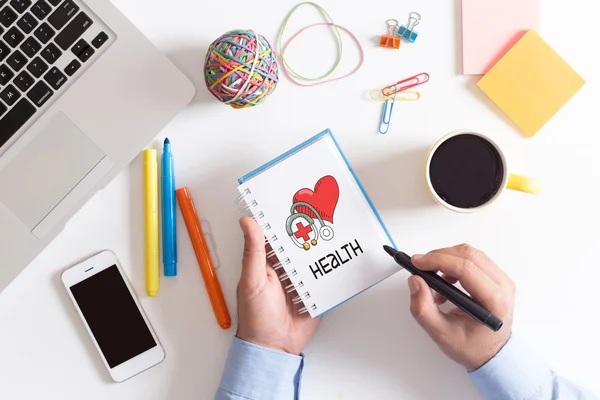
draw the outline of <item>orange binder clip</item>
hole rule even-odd
[[[389,19],[386,21],[387,29],[387,34],[381,35],[380,42],[380,47],[396,49],[399,49],[401,40],[401,37],[397,35],[399,28],[400,30],[399,22],[394,19]]]

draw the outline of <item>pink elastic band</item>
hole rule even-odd
[[[326,80],[314,83],[304,83],[297,80],[290,73],[285,63],[281,63],[283,67],[282,68],[286,76],[294,83],[300,86],[308,87],[315,86],[339,80],[344,79],[354,74],[362,67],[364,60],[364,51],[357,37],[350,31],[348,29],[336,24],[328,22],[322,22],[310,25],[303,28],[291,37],[284,46],[282,50],[281,57],[283,59],[286,50],[290,43],[303,32],[313,27],[320,26],[333,26],[343,30],[348,33],[358,46],[360,54],[360,62],[356,68],[347,74],[339,77],[327,79]]]

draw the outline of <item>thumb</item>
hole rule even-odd
[[[412,275],[408,280],[408,283],[411,295],[410,310],[412,315],[422,328],[433,338],[435,338],[449,333],[451,328],[450,322],[445,314],[441,312],[433,297],[431,290],[424,280],[420,277]]]
[[[266,262],[265,243],[264,234],[256,222],[252,218],[246,217],[240,218],[240,226],[243,232],[245,241],[243,254],[242,267],[242,273],[241,280],[247,284],[259,284],[267,277]]]

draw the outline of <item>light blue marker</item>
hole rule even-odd
[[[162,158],[162,224],[164,276],[177,276],[177,248],[176,225],[175,179],[174,172],[173,156],[171,152],[171,147],[169,139],[167,137],[164,142],[164,146]]]

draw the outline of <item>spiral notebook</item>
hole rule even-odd
[[[298,312],[317,317],[346,301],[397,272],[400,268],[381,247],[385,244],[396,247],[381,218],[331,132],[326,130],[239,179],[239,196],[237,203],[242,205],[243,211],[249,210],[260,225],[278,261],[274,266],[287,292],[297,294],[293,300],[295,304],[304,303]]]

